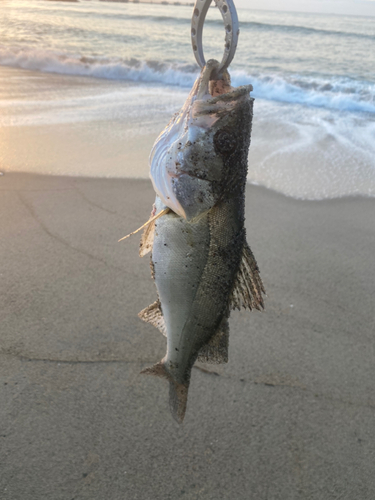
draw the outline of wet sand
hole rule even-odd
[[[148,156],[156,137],[169,121],[171,113],[169,109],[146,115],[147,99],[157,100],[159,91],[146,86],[140,89],[126,81],[111,81],[85,77],[34,72],[0,66],[0,170],[8,172],[22,172],[74,176],[124,178],[148,178]],[[180,107],[178,96],[172,103],[176,102],[172,109]],[[145,104],[142,108],[142,99]]]
[[[157,330],[139,320],[136,313],[156,299],[147,258],[138,258],[138,236],[119,244],[117,240],[147,220],[154,197],[150,181],[59,177],[8,173],[0,177],[0,499],[8,500],[125,499],[274,500],[371,499],[375,497],[374,461],[375,423],[374,359],[375,199],[351,198],[315,202],[297,201],[259,187],[247,187],[247,237],[259,264],[268,294],[265,312],[233,312],[231,317],[230,356],[227,366],[201,365],[193,371],[186,417],[182,427],[172,420],[168,407],[168,388],[165,381],[138,375],[141,369],[161,359],[165,352],[165,340]]]
[[[73,176],[109,178],[137,178],[148,179],[148,158],[155,139],[186,100],[189,89],[180,87],[59,74],[45,73],[0,66],[0,169],[4,171]],[[249,156],[249,181],[295,198],[312,200],[329,199],[351,195],[375,196],[374,162],[371,113],[354,115],[344,113],[336,116],[334,123],[318,108],[257,99],[254,104],[252,138]]]

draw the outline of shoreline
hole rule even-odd
[[[2,177],[7,177],[11,176],[15,178],[19,177],[23,186],[28,178],[49,178],[62,181],[117,181],[121,182],[134,181],[144,182],[149,183],[152,190],[152,183],[150,177],[143,177],[107,176],[97,176],[72,175],[68,175],[56,173],[46,173],[23,171],[10,171],[2,168],[0,164],[0,182]],[[344,195],[331,198],[310,199],[294,197],[272,188],[252,182],[248,180],[246,184],[247,189],[254,189],[270,193],[271,196],[279,196],[288,200],[304,203],[319,204],[328,204],[338,202],[362,201],[367,200],[375,202],[375,196],[371,195],[357,194]]]
[[[59,175],[81,175],[86,177],[133,178],[149,178],[148,159],[154,141],[186,99],[184,92],[166,87],[131,83],[124,81],[110,81],[96,78],[44,73],[0,66],[0,99],[2,110],[0,133],[0,170]],[[366,196],[375,196],[375,177],[372,173],[373,158],[367,150],[360,153],[352,151],[362,129],[354,127],[351,140],[340,132],[340,120],[336,137],[332,132],[330,122],[316,115],[316,111],[303,109],[305,125],[296,124],[292,118],[299,108],[284,104],[277,104],[257,99],[255,103],[252,138],[249,154],[249,182],[267,187],[298,199],[328,199],[359,194]],[[371,121],[367,121],[364,131],[371,127]]]

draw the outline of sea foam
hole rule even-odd
[[[194,82],[199,71],[198,66],[194,64],[180,63],[163,63],[159,61],[149,61],[134,59],[124,59],[112,57],[87,56],[62,52],[13,47],[9,48],[0,48],[0,64],[20,68],[39,71],[70,75],[88,76],[98,78],[170,85],[189,88]],[[231,72],[233,86],[252,83],[254,88],[253,96],[267,100],[343,111],[356,112],[375,113],[375,84],[369,82],[354,80],[348,77],[330,77],[298,75],[250,73],[234,68]]]

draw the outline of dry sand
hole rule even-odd
[[[140,370],[164,356],[165,340],[157,330],[137,319],[137,312],[156,299],[147,258],[138,258],[138,236],[119,244],[117,240],[147,220],[154,197],[150,181],[89,179],[7,173],[0,177],[0,499],[5,500],[93,500],[178,499],[221,500],[375,499],[374,285],[375,200],[354,198],[320,202],[296,201],[258,187],[247,187],[247,236],[259,263],[268,293],[265,312],[234,312],[231,317],[230,358],[228,365],[193,370],[187,414],[182,427],[172,420],[168,407],[168,385],[162,380],[139,376]]]

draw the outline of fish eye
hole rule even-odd
[[[236,139],[233,134],[226,130],[222,129],[215,133],[213,140],[215,148],[219,153],[230,154],[235,150],[237,143]]]

